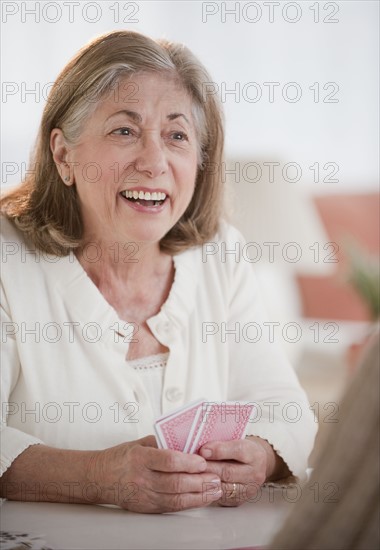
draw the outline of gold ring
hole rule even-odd
[[[228,499],[232,499],[236,497],[237,493],[237,484],[235,483],[233,483],[233,488],[231,492],[230,493],[226,493],[225,496]]]

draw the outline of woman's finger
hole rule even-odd
[[[173,512],[190,508],[206,506],[215,501],[219,501],[222,496],[222,491],[221,486],[211,482],[204,482],[199,488],[202,489],[195,492],[181,492],[177,493],[163,492],[158,492],[156,486],[149,487],[149,480],[144,480],[144,483],[138,487],[138,491],[134,494],[134,498],[123,502],[123,507],[127,508],[132,511],[152,513]],[[171,474],[164,474],[165,478]],[[181,481],[177,488],[181,488]],[[188,480],[184,480],[186,485]],[[171,488],[170,483],[167,487]],[[172,474],[174,477],[178,474]]]
[[[260,474],[261,469],[255,469],[252,465],[223,461],[209,461],[207,464],[207,468],[206,472],[214,475],[220,478],[223,483],[240,483],[244,484],[251,481],[255,483],[263,483],[265,480],[265,476]]]
[[[247,501],[256,501],[260,496],[261,492],[260,485],[252,482],[243,484],[239,483],[222,483],[222,495],[218,503],[219,505],[228,507],[234,506],[238,506]]]
[[[164,473],[152,472],[152,475],[150,479],[150,486],[153,491],[160,493],[174,494],[187,493],[217,492],[221,487],[221,481],[219,477],[211,473],[201,474],[173,473]]]
[[[266,458],[265,451],[253,441],[246,439],[241,440],[225,441],[215,441],[207,443],[200,449],[199,454],[208,460],[235,460],[244,463],[250,463],[255,460],[264,459]]]
[[[155,436],[153,435],[148,435],[136,441],[136,443],[142,446],[146,447],[150,447],[157,448],[157,441]]]
[[[142,448],[140,446],[140,452],[144,453],[142,460],[146,468],[154,471],[167,472],[178,472],[197,473],[204,472],[207,467],[207,461],[202,457],[195,454],[188,454],[167,449],[156,449],[148,447]]]
[[[235,483],[222,483],[222,495],[219,504],[222,506],[237,506],[245,500],[242,499],[241,490],[242,485],[238,483],[234,482]]]

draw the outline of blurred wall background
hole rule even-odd
[[[253,246],[247,249],[247,260],[252,264],[261,283],[269,312],[279,339],[301,375],[306,372],[313,393],[324,369],[326,374],[321,392],[331,391],[334,375],[338,387],[346,375],[347,349],[366,335],[370,316],[362,313],[339,315],[341,310],[315,313],[310,304],[310,295],[317,303],[334,301],[334,290],[329,294],[309,282],[300,286],[299,277],[330,278],[338,285],[346,276],[340,267],[348,264],[341,253],[347,235],[356,239],[358,226],[367,224],[369,233],[378,226],[378,209],[367,210],[368,204],[377,204],[378,194],[379,6],[377,1],[303,2],[101,1],[92,2],[67,1],[53,2],[2,2],[2,54],[2,187],[17,183],[24,177],[42,111],[51,83],[68,60],[83,44],[98,34],[115,29],[130,29],[184,43],[203,61],[212,76],[206,92],[218,94],[223,104],[226,118],[226,164],[219,169],[228,189],[228,207],[232,219]],[[331,232],[316,197],[331,196],[327,209],[331,218],[345,204],[345,219],[354,219],[356,227]],[[359,244],[366,252],[378,253],[378,243],[367,250],[365,237]],[[364,195],[368,202],[355,200]]]
[[[292,161],[302,166],[302,178],[297,186],[311,186],[313,194],[335,191],[373,189],[378,181],[377,151],[378,141],[378,1],[308,2],[211,2],[174,0],[170,1],[125,2],[107,1],[85,2],[66,1],[34,2],[2,2],[3,159],[20,163],[27,159],[50,83],[73,54],[86,42],[100,33],[115,29],[127,28],[185,43],[195,52],[208,68],[225,108],[227,133],[227,155],[286,163]],[[316,169],[308,168],[320,162],[319,184],[314,184]],[[339,172],[334,175],[334,167],[322,168],[327,161],[339,165]],[[19,174],[6,177],[6,183],[18,182]],[[322,182],[329,174],[332,181]],[[300,94],[300,100],[290,102]],[[285,86],[294,81],[296,86]],[[27,92],[36,89],[36,95]]]

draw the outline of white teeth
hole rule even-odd
[[[146,200],[161,201],[165,200],[166,196],[167,195],[163,192],[151,192],[153,193],[134,190],[126,190],[121,192],[122,195],[127,198],[140,199]]]

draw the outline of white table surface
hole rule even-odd
[[[4,501],[1,507],[1,530],[23,531],[37,535],[43,535],[46,544],[57,550],[166,549],[222,549],[266,545],[281,526],[292,507],[290,490],[284,493],[281,489],[266,488],[257,502],[245,504],[237,508],[225,508],[213,505],[206,508],[189,510],[175,513],[158,515],[133,513],[114,507],[86,505]]]

